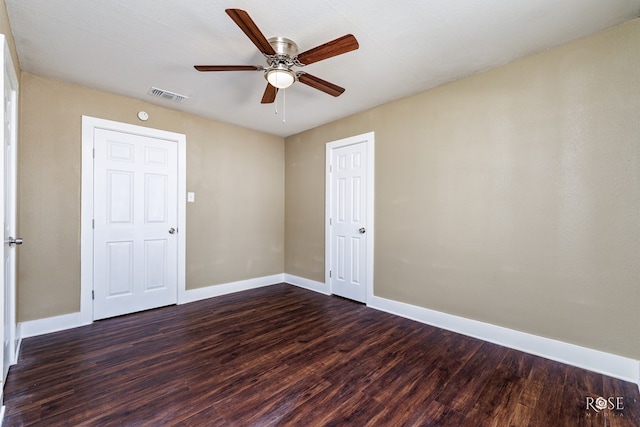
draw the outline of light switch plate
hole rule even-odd
[[[188,192],[187,195],[187,202],[191,202],[191,203],[195,202],[195,193],[193,192]]]

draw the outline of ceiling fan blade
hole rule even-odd
[[[260,66],[240,65],[195,65],[194,68],[199,71],[203,72],[214,71],[262,71],[264,68]]]
[[[278,89],[270,84],[267,84],[267,86],[263,95],[261,102],[263,104],[267,104],[272,103],[275,101],[278,90]]]
[[[269,55],[275,55],[276,53],[274,49],[270,44],[258,27],[246,11],[239,9],[226,9],[226,12],[231,18],[250,39],[261,53]]]
[[[301,64],[306,65],[336,56],[358,49],[359,45],[355,37],[351,34],[348,34],[339,38],[323,44],[312,49],[306,51],[298,55],[297,58]]]
[[[302,83],[324,92],[335,97],[341,95],[346,89],[307,73],[301,73],[298,77],[298,81]]]

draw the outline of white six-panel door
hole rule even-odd
[[[178,255],[177,234],[178,195],[177,146],[175,142],[144,136],[104,129],[96,129],[94,135],[94,288],[93,303],[94,319],[100,319],[177,303],[177,259]]]
[[[0,275],[3,279],[3,291],[0,295],[0,316],[2,323],[1,331],[3,344],[0,350],[2,363],[2,380],[0,384],[0,404],[2,400],[2,390],[11,364],[15,363],[16,343],[15,335],[16,315],[16,247],[23,241],[16,235],[17,229],[16,213],[17,209],[17,116],[18,84],[10,54],[3,35],[0,35],[0,44],[3,48],[2,63],[4,77],[2,81],[3,91],[3,101],[0,116],[4,116],[3,131],[3,148],[0,153],[0,187],[3,192],[1,197],[2,203],[1,214],[4,233],[3,260],[0,266]]]
[[[374,197],[370,193],[369,182],[369,142],[360,137],[335,142],[328,146],[329,154],[329,224],[328,244],[329,248],[329,278],[331,293],[361,302],[366,302],[371,276],[372,251],[369,240],[371,235],[370,209],[372,205],[368,199]]]

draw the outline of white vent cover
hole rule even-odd
[[[180,103],[186,101],[188,98],[188,96],[182,95],[172,92],[154,87],[151,87],[147,94],[166,99],[171,101]]]

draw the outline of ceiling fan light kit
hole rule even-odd
[[[286,69],[276,68],[277,69],[268,70],[265,75],[266,79],[270,84],[278,89],[284,89],[290,87],[294,83],[296,78],[295,74],[291,71]]]
[[[265,72],[265,77],[269,83],[273,86],[278,89],[284,89],[289,87],[296,81],[296,76],[294,72],[288,69],[282,65],[278,65],[277,67],[270,69]]]
[[[246,11],[239,9],[226,9],[226,12],[265,57],[268,67],[245,65],[195,65],[195,69],[202,72],[215,71],[264,71],[264,76],[268,83],[260,103],[274,103],[278,90],[288,88],[297,81],[335,97],[340,95],[346,90],[339,86],[316,77],[303,71],[292,71],[293,66],[301,67],[358,49],[359,45],[355,37],[349,34],[328,42],[299,54],[297,44],[289,39],[282,37],[274,37],[267,39],[265,37]]]

